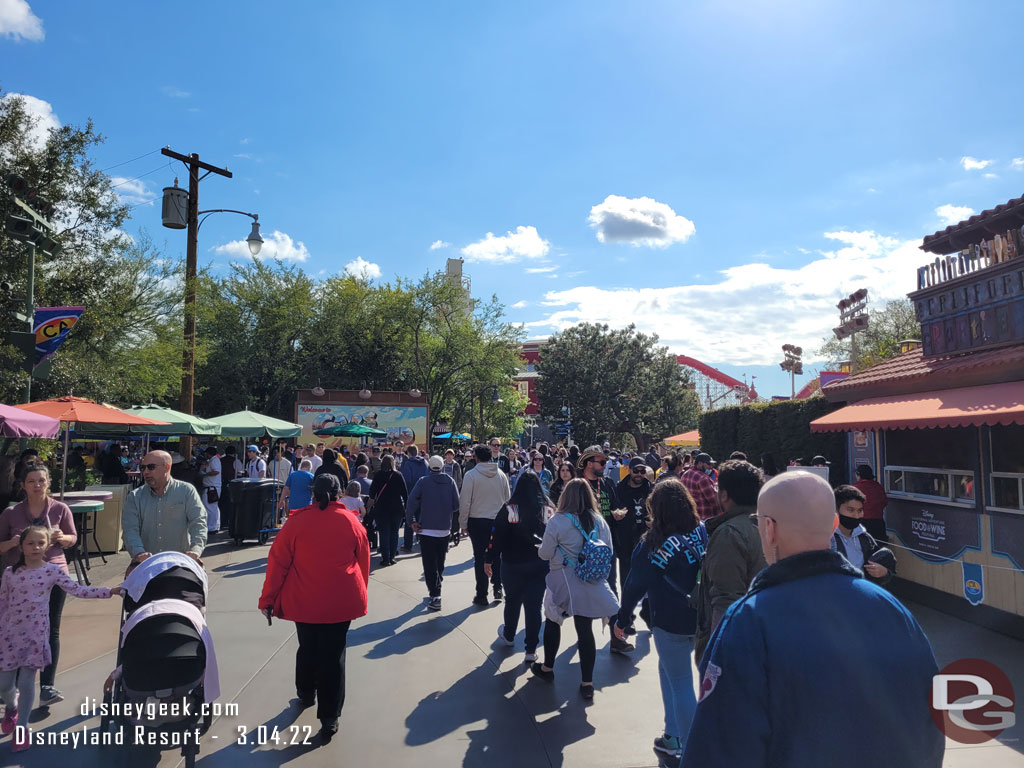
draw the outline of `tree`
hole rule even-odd
[[[630,433],[639,450],[646,450],[651,441],[693,428],[697,421],[699,403],[674,355],[658,344],[658,336],[639,333],[632,324],[624,329],[610,330],[608,326],[584,323],[557,334],[540,351],[537,387],[541,417],[550,421],[562,421],[561,409],[564,403],[571,408],[574,440],[585,445],[613,433]]]
[[[920,324],[916,317],[913,305],[908,299],[888,301],[883,309],[869,309],[869,322],[867,330],[857,335],[857,370],[862,370],[899,354],[901,341],[909,339],[921,339]],[[833,366],[851,359],[851,347],[849,339],[841,341],[831,336],[823,339],[822,346],[818,349],[817,354],[826,358],[828,365]]]
[[[90,121],[84,126],[64,126],[51,130],[41,143],[34,133],[38,120],[27,111],[22,98],[0,99],[0,168],[19,174],[57,209],[52,222],[61,251],[55,258],[40,251],[36,253],[35,306],[86,305],[85,313],[55,356],[49,380],[33,382],[33,399],[72,393],[101,400],[125,402],[173,399],[180,382],[180,362],[173,362],[173,330],[181,307],[172,287],[176,266],[165,261],[144,232],[134,239],[122,231],[130,209],[115,194],[110,177],[93,167],[88,153],[103,140]],[[11,313],[22,309],[27,291],[27,246],[0,233],[0,280],[12,285],[11,295],[1,297],[0,344],[9,330],[27,330]],[[20,402],[27,376],[17,368],[20,358],[10,346],[0,349],[0,400]]]

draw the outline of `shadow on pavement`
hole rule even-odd
[[[249,575],[255,573],[265,572],[267,561],[266,557],[256,559],[247,561],[243,563],[235,563],[222,566],[212,569],[211,573],[221,574],[228,578],[232,578]]]
[[[403,654],[438,641],[457,629],[459,625],[474,611],[474,605],[452,614],[446,614],[443,621],[434,620],[416,623],[382,640],[365,654],[366,659],[378,659]],[[422,605],[417,607],[417,613],[425,613],[426,609]]]

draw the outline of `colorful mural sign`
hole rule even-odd
[[[323,441],[327,447],[346,445],[350,447],[370,443],[404,448],[415,443],[421,452],[426,452],[428,435],[426,406],[357,405],[297,403],[297,422],[304,430],[298,439],[305,444]],[[387,437],[367,439],[340,437],[318,437],[313,432],[328,426],[352,423],[386,431]]]
[[[66,339],[68,334],[84,312],[85,306],[68,306],[64,307],[54,307],[36,308],[34,314],[34,327],[36,351],[36,365],[54,353]]]

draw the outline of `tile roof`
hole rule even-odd
[[[969,218],[923,238],[922,250],[942,255],[955,252],[963,247],[968,243],[952,240],[955,235],[968,235],[970,230],[979,228],[978,239],[991,237],[992,232],[987,229],[981,229],[981,224],[1006,228],[1019,227],[1024,223],[1024,196],[1010,200],[992,209],[986,210]]]
[[[1011,365],[1024,365],[1024,344],[966,354],[936,358],[924,358],[923,350],[919,348],[886,360],[872,367],[826,386],[822,391],[832,401],[855,398],[858,391],[871,389],[876,385],[898,383],[905,384],[900,389],[913,389],[913,384],[921,382],[925,377],[954,376],[970,371],[977,372],[986,368],[1005,368]],[[923,392],[931,387],[921,386]],[[949,387],[947,382],[939,386]]]

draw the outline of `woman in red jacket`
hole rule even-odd
[[[268,556],[267,574],[258,607],[269,617],[274,616],[295,622],[299,643],[296,660],[296,693],[303,706],[311,706],[317,700],[322,742],[328,743],[336,732],[345,696],[345,654],[347,633],[352,620],[366,615],[370,552],[365,530],[356,517],[338,502],[341,487],[333,474],[321,474],[314,483],[314,503],[289,519],[275,539]]]

